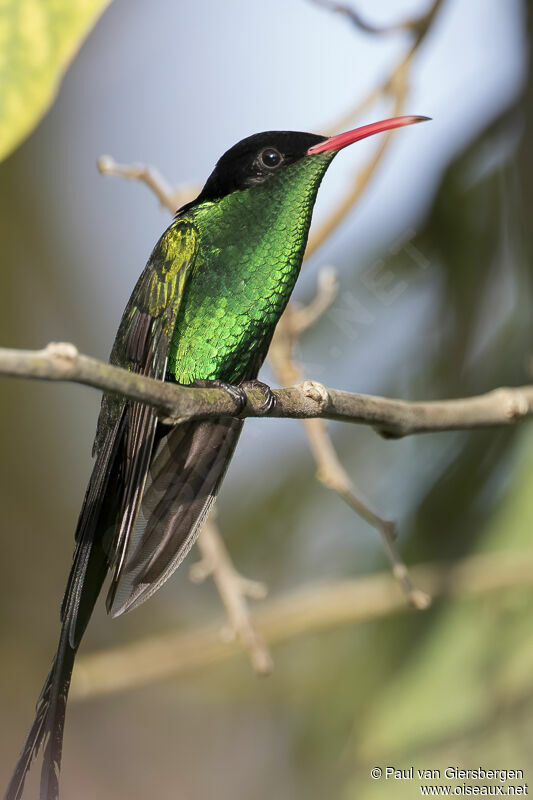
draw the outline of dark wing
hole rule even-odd
[[[217,418],[206,420],[195,420],[169,428],[159,428],[136,526],[132,533],[128,552],[113,602],[111,613],[116,616],[134,608],[149,598],[170,576],[189,552],[213,503],[236,446],[244,420],[232,418]]]
[[[123,316],[111,355],[111,363],[162,381],[165,377],[169,348],[186,281],[193,267],[197,249],[197,230],[190,221],[179,219],[169,227],[156,246],[148,263],[137,284]],[[95,444],[97,451],[110,425],[124,410],[125,418],[124,452],[122,462],[122,501],[119,515],[120,523],[111,543],[109,561],[114,571],[108,602],[109,607],[120,576],[131,533],[135,526],[144,489],[157,425],[157,415],[152,407],[131,401],[125,402],[107,395],[103,401]]]

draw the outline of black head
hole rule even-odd
[[[400,127],[427,120],[427,117],[415,116],[410,115],[392,118],[373,123],[339,134],[329,137],[309,133],[286,131],[273,131],[256,134],[242,140],[228,150],[219,160],[199,196],[193,201],[182,207],[181,212],[204,201],[213,201],[224,197],[235,191],[248,189],[265,181],[286,167],[307,156],[315,157],[322,153],[334,154],[354,142],[372,135]]]
[[[232,147],[220,158],[198,197],[192,202],[183,207],[184,210],[201,202],[219,199],[237,190],[243,190],[263,182],[280,170],[306,156],[310,147],[326,140],[326,137],[309,133],[286,131],[270,131],[256,134],[243,139]]]

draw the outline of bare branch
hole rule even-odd
[[[336,298],[338,293],[338,284],[337,273],[333,267],[322,267],[318,274],[316,295],[308,305],[304,306],[300,306],[293,301],[290,305],[291,315],[291,324],[295,335],[299,335],[315,324],[331,306]]]
[[[411,605],[421,611],[430,605],[430,597],[416,587],[411,578],[407,566],[401,557],[395,542],[396,532],[395,523],[380,516],[365,502],[358,496],[348,474],[342,465],[326,427],[325,421],[321,419],[307,419],[302,421],[317,468],[316,477],[325,486],[335,492],[351,508],[380,533],[395,577],[400,583]],[[297,334],[293,323],[294,315],[289,307],[278,327],[270,352],[270,358],[278,378],[282,382],[292,383],[302,380],[302,371],[294,358],[294,346]],[[311,381],[303,381],[302,390],[318,402],[327,400],[327,392],[321,385]]]
[[[249,653],[252,665],[257,673],[265,675],[271,673],[273,665],[271,656],[264,642],[252,624],[246,598],[263,599],[267,592],[265,584],[245,578],[237,572],[231,560],[215,523],[211,517],[203,526],[197,545],[202,556],[200,561],[192,565],[189,572],[191,580],[196,583],[204,581],[208,577],[212,577],[226,611],[230,628],[223,629],[230,634],[224,636],[225,641],[233,641],[236,637]]]
[[[533,415],[533,385],[497,389],[482,395],[462,399],[422,402],[410,402],[368,395],[354,394],[324,387],[316,382],[308,381],[300,385],[274,391],[278,404],[269,417],[302,419],[321,418],[370,425],[388,439],[418,433],[492,427],[512,424]],[[79,353],[73,344],[53,343],[43,350],[34,351],[0,348],[0,375],[79,383],[124,396],[155,407],[162,418],[174,423],[187,420],[223,416],[262,417],[264,397],[258,389],[247,390],[247,406],[238,414],[237,403],[221,388],[196,388],[159,381],[133,373]]]
[[[71,697],[77,700],[83,700],[147,684],[223,662],[244,652],[241,642],[225,643],[220,639],[218,623],[192,631],[175,632],[149,637],[134,643],[79,658],[74,672]],[[254,625],[267,643],[273,645],[305,635],[331,629],[343,625],[354,625],[408,611],[409,606],[396,581],[388,572],[345,581],[309,585],[268,602],[253,617]],[[428,564],[412,567],[413,579],[432,596],[458,600],[516,588],[533,586],[533,553],[521,551],[475,555],[450,564]]]
[[[424,24],[427,18],[427,14],[386,26],[377,26],[372,24],[367,21],[353,8],[343,3],[331,2],[331,0],[311,0],[311,2],[332,12],[341,14],[347,17],[349,21],[362,31],[374,35],[380,35],[405,31],[417,32],[421,25]]]
[[[418,610],[424,610],[431,604],[431,598],[414,584],[406,564],[401,557],[395,541],[396,537],[396,526],[394,521],[382,518],[364,501],[356,493],[353,484],[339,459],[323,420],[303,420],[317,466],[317,479],[340,496],[342,500],[381,534],[386,554],[391,564],[393,576],[400,582],[410,604]]]
[[[379,143],[375,151],[364,166],[356,173],[351,187],[336,206],[333,211],[321,224],[317,225],[310,236],[306,250],[305,257],[307,259],[318,250],[345,218],[365,191],[378,167],[390,143],[393,130],[381,135]],[[391,87],[395,100],[392,116],[397,116],[401,114],[408,89],[407,78],[407,66],[396,71]]]
[[[408,50],[400,58],[397,63],[378,86],[372,89],[363,99],[359,101],[350,109],[323,129],[335,133],[346,128],[378,100],[388,95],[394,94],[394,85],[398,78],[404,76],[418,50],[423,42],[444,0],[435,0],[425,16],[419,18],[412,28],[415,38]]]
[[[385,79],[381,85],[375,88],[362,100],[333,124],[327,127],[333,133],[346,128],[377,100],[388,95],[394,100],[392,116],[401,114],[409,90],[409,70],[414,57],[422,44],[443,1],[444,0],[434,0],[428,12],[419,18],[403,23],[406,29],[410,29],[415,35],[414,41],[405,54],[402,55],[397,64]],[[305,256],[307,260],[322,245],[347,216],[365,190],[381,162],[383,157],[391,142],[391,132],[383,135],[376,150],[367,162],[355,175],[352,185],[324,222],[315,228],[310,237]],[[341,4],[333,4],[336,10],[345,13],[354,12]],[[362,21],[356,13],[351,21],[359,20],[359,27]]]
[[[125,165],[117,163],[111,156],[103,155],[97,161],[97,168],[102,175],[116,176],[136,180],[146,184],[157,197],[162,205],[174,214],[179,207],[192,199],[198,192],[196,187],[185,185],[173,189],[155,168],[141,164],[131,164]]]

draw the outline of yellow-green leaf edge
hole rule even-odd
[[[30,134],[51,104],[58,90],[61,78],[85,37],[111,0],[0,0],[0,160],[4,159]]]

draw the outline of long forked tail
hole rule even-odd
[[[43,763],[41,778],[41,799],[57,798],[59,789],[58,785],[64,723],[67,698],[75,655],[75,650],[70,648],[65,629],[63,629],[57,653],[37,703],[35,719],[27,737],[5,795],[5,800],[19,800],[22,795],[25,779],[34,758],[44,744]]]
[[[240,419],[222,418],[183,424],[171,429],[161,427],[151,461],[139,514],[134,514],[135,524],[125,542],[127,550],[110,592],[110,605],[115,615],[142,603],[161,586],[183,559],[194,542],[216,495],[238,440],[244,422]],[[123,426],[120,419],[98,456],[80,517],[75,555],[62,607],[62,627],[57,653],[37,704],[36,717],[25,743],[6,793],[4,800],[21,800],[26,775],[37,752],[43,747],[40,800],[57,800],[64,724],[67,699],[76,652],[113,557],[106,547],[114,550],[113,525],[123,512],[124,451]]]
[[[84,569],[84,588],[80,606],[71,597],[65,609],[58,648],[51,668],[37,702],[35,719],[27,737],[5,795],[5,800],[19,800],[22,796],[25,779],[34,758],[43,747],[43,761],[41,775],[40,800],[56,800],[59,793],[59,777],[67,699],[78,644],[100,590],[106,571],[106,564],[100,559],[100,565],[95,563],[94,553],[90,554],[86,564],[79,563],[83,560],[82,548],[78,547],[72,570]],[[76,626],[77,638],[72,645],[69,637],[76,612],[83,612],[83,617],[79,614]],[[72,585],[76,584],[78,580],[73,580]]]
[[[21,800],[25,779],[35,756],[43,748],[43,761],[41,775],[40,800],[57,800],[59,792],[59,777],[67,699],[76,652],[99,594],[108,569],[108,554],[106,550],[106,526],[112,525],[117,511],[117,486],[120,476],[116,468],[117,454],[122,438],[123,425],[121,417],[112,428],[97,457],[78,522],[75,552],[61,611],[61,631],[57,652],[37,703],[35,719],[27,737],[3,800]]]

